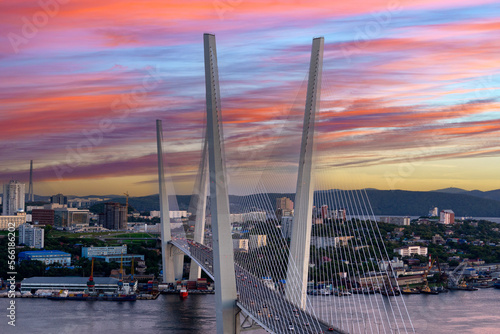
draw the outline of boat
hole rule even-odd
[[[427,285],[423,287],[420,291],[421,294],[425,294],[436,295],[440,293],[436,290],[432,289],[428,286]]]
[[[409,288],[408,284],[405,289],[404,287],[401,291],[402,294],[420,294],[420,290],[419,290],[415,288]]]
[[[187,289],[183,287],[184,288],[181,288],[179,295],[181,299],[184,299],[188,297],[188,293]]]

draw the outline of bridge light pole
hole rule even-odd
[[[208,151],[209,159],[209,174],[213,239],[213,259],[214,263],[213,270],[215,284],[216,302],[216,321],[218,334],[239,333],[238,309],[236,302],[237,298],[234,265],[234,256],[230,228],[228,191],[226,181],[226,173],[222,143],[222,122],[221,118],[219,82],[215,36],[211,34],[204,34],[204,51],[206,94]]]
[[[316,113],[319,108],[320,100],[322,69],[324,42],[324,37],[313,39],[309,72],[307,93],[302,138],[299,163],[299,167],[295,203],[295,209],[292,227],[291,241],[286,284],[285,293],[286,299],[304,310],[306,305],[308,272],[310,252],[310,244],[312,221],[313,189],[313,174],[312,165],[314,142],[314,126]]]

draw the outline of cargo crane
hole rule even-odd
[[[89,290],[89,292],[94,293],[95,291],[95,283],[93,279],[94,260],[94,259],[92,256],[91,269],[91,273],[89,279],[87,283],[87,286]]]
[[[424,285],[421,290],[420,292],[424,294],[438,294],[439,292],[430,288],[428,284],[427,276],[433,265],[436,260],[437,259],[432,260],[431,255],[430,253],[429,255],[429,259],[428,268],[425,270],[423,275]]]
[[[448,288],[454,290],[464,290],[473,291],[477,290],[477,288],[469,287],[462,279],[467,265],[467,261],[464,260],[457,266],[449,276],[448,279]]]

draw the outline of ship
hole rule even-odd
[[[183,287],[183,289],[182,287],[179,293],[180,298],[183,299],[187,298],[188,297],[188,293],[187,289]]]
[[[404,287],[401,291],[402,294],[420,294],[420,290],[419,290],[415,288],[409,288],[408,284],[405,289]]]

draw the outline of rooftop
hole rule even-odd
[[[37,277],[25,278],[20,284],[66,284],[71,285],[80,284],[85,285],[89,278],[87,277],[61,277]],[[110,277],[93,277],[95,284],[117,284],[118,279]]]
[[[27,255],[27,256],[46,255],[72,255],[70,254],[62,251],[56,250],[42,250],[40,251],[28,251],[20,252],[19,254]]]

